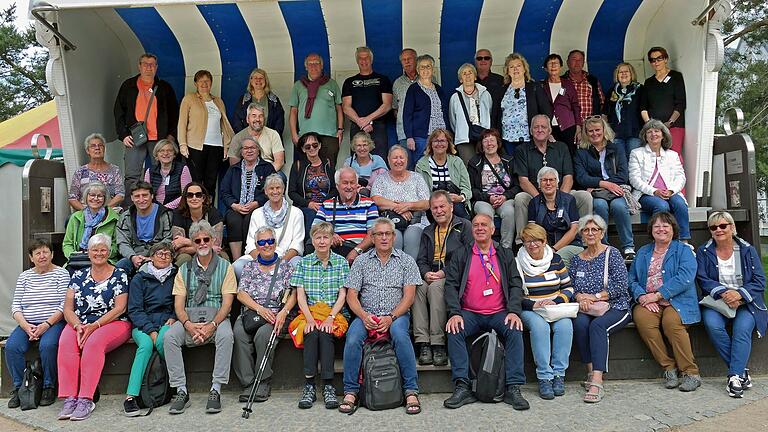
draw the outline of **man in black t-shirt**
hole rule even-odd
[[[386,122],[389,118],[388,114],[392,107],[392,84],[388,77],[372,71],[373,54],[369,47],[360,47],[356,49],[356,62],[359,68],[359,73],[345,80],[342,89],[342,102],[343,112],[351,122],[350,135],[351,142],[355,134],[362,130],[368,133],[375,143],[374,153],[386,160],[388,148],[388,138]]]

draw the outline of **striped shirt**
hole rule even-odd
[[[554,254],[549,267],[546,272],[538,275],[534,275],[520,274],[523,278],[529,294],[523,298],[522,304],[523,310],[532,310],[535,302],[545,300],[551,300],[557,303],[566,303],[570,301],[574,293],[569,274],[560,255]]]
[[[447,160],[443,165],[438,165],[431,156],[429,162],[430,172],[432,180],[434,190],[445,189],[447,184],[451,183],[451,179],[448,168],[447,164]]]
[[[349,272],[349,265],[345,258],[331,251],[326,268],[314,252],[302,258],[298,263],[291,276],[290,284],[305,291],[308,305],[311,306],[317,303],[325,303],[332,307],[337,301],[340,289],[344,286]]]
[[[328,222],[334,225],[334,231],[345,241],[351,241],[358,245],[366,237],[368,230],[372,228],[374,220],[379,217],[378,209],[372,198],[358,195],[355,200],[348,206],[336,198],[325,200],[319,209],[313,221],[313,225],[323,222]]]
[[[54,269],[43,274],[39,274],[33,269],[26,270],[20,274],[17,280],[11,307],[12,315],[20,311],[27,322],[34,324],[39,324],[43,322],[56,312],[63,312],[63,305],[70,279],[69,273],[61,267],[54,267]]]

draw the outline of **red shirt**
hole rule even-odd
[[[475,244],[472,249],[472,256],[466,286],[461,300],[462,308],[471,312],[486,315],[506,311],[505,300],[500,281],[501,275],[496,250],[492,246],[488,255],[482,254]]]
[[[146,113],[148,103],[150,99],[152,86],[154,85],[154,82],[147,84],[141,78],[137,79],[138,95],[136,100],[135,115],[138,122],[144,121],[144,117]],[[148,140],[153,141],[158,140],[157,123],[157,105],[158,107],[157,95],[154,97],[150,108],[149,115],[146,120],[146,124],[148,135]]]

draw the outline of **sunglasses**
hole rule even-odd
[[[727,223],[721,223],[723,224],[713,225],[709,226],[709,230],[713,232],[717,230],[719,227],[719,229],[724,230],[731,224]]]
[[[257,245],[262,247],[268,245],[273,245],[275,244],[275,240],[274,238],[271,238],[267,239],[261,239],[256,241]]]
[[[320,146],[320,144],[318,143],[312,143],[310,144],[305,144],[303,147],[304,150],[314,149],[318,149]]]
[[[490,56],[477,56],[476,59],[478,61],[488,61],[492,60],[492,57]]]
[[[204,196],[203,192],[188,192],[187,191],[186,196],[188,199],[193,198],[203,198]]]
[[[515,99],[519,99],[520,97],[520,90],[521,89],[518,88],[514,89],[514,97]]]
[[[655,63],[661,61],[665,59],[665,57],[661,56],[657,56],[659,57],[653,57],[649,58],[649,60],[651,63]]]
[[[195,244],[208,243],[211,241],[211,237],[203,237],[201,238],[197,238],[193,240]]]

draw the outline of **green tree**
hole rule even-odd
[[[14,3],[0,11],[0,122],[37,106],[52,99],[45,78],[45,68],[49,53],[36,42],[34,29],[31,25],[25,29],[18,29],[15,24],[16,16],[16,4]]]

